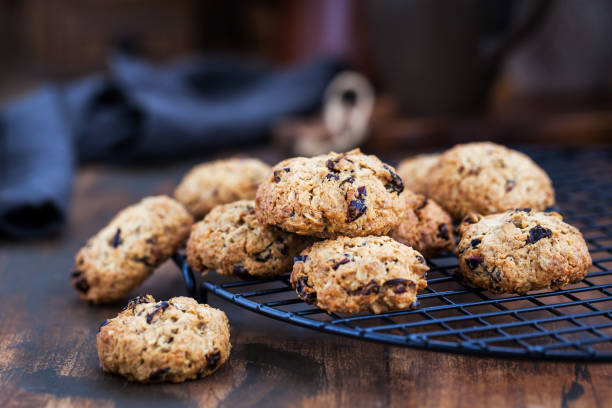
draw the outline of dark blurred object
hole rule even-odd
[[[312,156],[326,153],[330,151],[343,152],[359,146],[363,143],[368,134],[372,110],[375,102],[374,90],[366,77],[354,71],[343,71],[333,78],[326,90],[322,112],[317,118],[303,119],[285,119],[276,125],[273,133],[275,145],[294,155],[307,156]]]
[[[318,109],[326,86],[341,66],[334,60],[321,60],[296,69],[279,71],[243,61],[207,58],[192,58],[164,67],[153,66],[132,57],[121,55],[111,61],[109,75],[91,77],[66,86],[46,87],[9,106],[0,113],[0,140],[2,144],[0,166],[0,231],[15,237],[30,238],[57,231],[65,217],[72,173],[73,145],[79,160],[127,161],[136,159],[167,158],[225,147],[248,145],[267,140],[273,122],[279,118],[312,113]]]
[[[600,94],[612,88],[612,47],[609,42],[612,37],[612,3],[608,0],[591,0],[587,2],[568,0],[561,0],[555,2],[550,14],[542,24],[541,28],[521,47],[509,59],[506,71],[520,93],[556,95],[565,94]],[[524,15],[529,7],[529,2],[523,1],[517,11],[519,17]]]
[[[529,10],[519,24],[511,25],[509,19],[513,3],[509,1],[469,0],[438,3],[427,0],[381,1],[368,0],[368,6],[374,47],[373,51],[386,89],[399,100],[400,113],[411,116],[422,116],[479,113],[485,107],[490,88],[508,54],[532,33],[544,19],[551,5],[551,0],[531,1]]]
[[[407,118],[398,114],[397,104],[394,98],[384,94],[378,97],[370,125],[371,136],[366,143],[365,150],[379,154],[388,154],[399,149],[414,149],[418,152],[444,147],[449,147],[454,144],[477,141],[492,141],[504,144],[542,144],[572,148],[580,146],[612,143],[612,105],[594,105],[584,103],[581,109],[563,110],[551,100],[538,101],[531,98],[517,101],[518,107],[506,101],[501,110],[490,116],[445,116],[418,118]]]
[[[175,0],[170,2],[162,0],[82,0],[78,1],[66,0],[23,0],[20,5],[22,17],[21,39],[27,58],[34,63],[34,69],[56,75],[80,74],[101,69],[115,43],[127,38],[136,43],[144,50],[149,58],[158,59],[166,59],[194,52],[198,47],[196,35],[198,24],[194,11],[197,0]]]

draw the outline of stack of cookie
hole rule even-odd
[[[200,165],[189,171],[175,191],[175,199],[163,196],[146,198],[140,203],[124,210],[78,252],[72,277],[73,285],[82,298],[96,304],[120,299],[140,284],[185,242],[189,266],[205,275],[211,271],[244,279],[272,277],[292,270],[290,280],[299,298],[329,312],[358,313],[368,311],[375,313],[417,307],[417,293],[427,287],[426,274],[429,269],[425,260],[455,248],[453,220],[459,221],[457,252],[460,272],[466,281],[494,293],[520,293],[543,288],[556,288],[583,279],[592,261],[581,233],[553,212],[541,212],[554,204],[554,192],[548,175],[525,155],[492,143],[474,143],[455,147],[439,155],[424,155],[403,161],[396,172],[393,167],[359,151],[287,159],[270,168],[257,159],[228,159]],[[149,295],[133,299],[122,313],[102,326],[98,338],[98,353],[104,369],[138,381],[180,381],[209,375],[229,358],[229,324],[223,312],[182,297],[158,302]],[[142,352],[153,343],[152,353]],[[193,356],[185,362],[183,355]]]

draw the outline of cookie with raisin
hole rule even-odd
[[[455,240],[452,232],[453,228],[452,220],[449,214],[431,199],[419,194],[416,194],[409,190],[405,190],[400,196],[406,201],[406,208],[400,224],[389,234],[392,238],[419,251],[422,255],[428,258],[436,257],[446,251],[454,249]]]
[[[174,193],[175,198],[185,206],[196,219],[200,219],[218,204],[223,204],[245,199],[254,199],[259,184],[266,179],[270,170],[269,166],[258,159],[250,158],[232,158],[200,164],[189,171],[184,177]]]
[[[291,283],[301,299],[329,312],[357,313],[369,310],[375,314],[400,309],[413,308],[417,306],[417,292],[427,286],[426,273],[429,269],[423,256],[417,251],[386,236],[351,237],[344,237],[318,242],[301,253],[296,259],[291,276]]]
[[[498,213],[515,208],[531,208],[540,212],[555,204],[555,196],[551,181],[547,174],[525,154],[490,142],[483,142],[458,145],[440,155],[437,163],[431,168],[426,195],[434,200],[453,216],[458,222],[469,213],[474,212],[485,215]]]
[[[256,198],[256,215],[263,224],[276,226],[290,232],[324,238],[333,238],[339,236],[385,235],[398,224],[405,205],[398,195],[403,191],[403,182],[392,167],[382,162],[374,156],[363,154],[357,149],[345,153],[331,153],[310,158],[298,157],[285,160],[274,166],[268,179],[260,185]]]
[[[121,375],[129,380],[143,383],[170,382],[176,383],[208,376],[221,367],[228,359],[231,351],[229,324],[226,314],[222,311],[203,304],[198,304],[193,298],[183,297],[175,297],[165,301],[156,301],[150,294],[132,299],[124,309],[116,317],[103,322],[96,337],[98,357],[104,371]]]
[[[84,247],[79,250],[75,258],[75,267],[71,274],[72,285],[82,299],[95,303],[103,303],[115,301],[126,296],[152,274],[155,268],[167,260],[186,240],[194,219],[181,204],[166,196],[145,197],[141,202],[126,208],[117,214],[109,224],[87,241]]]
[[[275,276],[290,271],[293,263],[293,258],[313,242],[312,238],[286,232],[274,227],[264,226],[255,215],[255,203],[251,200],[242,200],[236,202],[215,207],[204,219],[193,226],[187,244],[187,259],[192,268],[205,274],[210,270],[214,270],[221,274],[236,276],[243,279]]]
[[[459,226],[460,240],[457,249],[460,272],[465,280],[492,293],[513,293],[524,294],[529,291],[547,288],[557,290],[570,283],[574,283],[584,279],[592,262],[586,243],[578,229],[564,222],[562,216],[554,212],[538,212],[525,208],[487,216],[469,214]]]

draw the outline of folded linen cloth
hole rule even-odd
[[[293,69],[281,70],[271,69],[255,63],[227,59],[195,57],[164,66],[155,66],[135,57],[123,54],[111,58],[108,74],[93,76],[64,85],[46,85],[0,110],[0,234],[21,239],[41,237],[58,231],[65,221],[69,205],[71,185],[75,163],[87,161],[118,161],[176,157],[184,154],[266,141],[272,124],[281,117],[311,113],[319,107],[327,84],[342,66],[337,60],[326,59]]]

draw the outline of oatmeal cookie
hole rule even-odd
[[[389,237],[380,237],[370,236],[353,238],[345,237],[315,243],[312,247],[305,250],[296,259],[291,276],[292,285],[301,299],[329,312],[356,313],[369,310],[374,313],[378,313],[417,306],[416,297],[418,291],[428,286],[425,278],[428,268],[425,260],[419,252],[396,241]]]
[[[592,262],[586,243],[578,229],[564,222],[561,216],[554,212],[549,213],[532,211],[528,208],[486,216],[469,214],[459,226],[460,240],[457,250],[460,272],[465,279],[475,285],[494,293],[514,293],[523,294],[529,291],[547,288],[558,289],[569,283],[578,282],[585,277]]]
[[[187,245],[187,261],[193,268],[206,274],[210,270],[215,270],[219,273],[227,275],[233,275],[243,279],[274,276],[290,271],[293,263],[293,258],[314,241],[310,238],[282,231],[276,228],[263,226],[255,216],[254,201],[250,200],[244,200],[215,207],[204,219],[193,226]]]
[[[544,210],[555,203],[553,186],[547,174],[528,157],[521,153],[493,143],[485,142],[458,145],[442,154],[437,163],[431,169],[427,192],[428,197],[433,199],[450,213],[458,221],[469,213],[474,212],[485,215],[502,212],[509,209],[529,207],[535,210]]]
[[[390,236],[396,240],[415,249],[428,258],[434,257],[439,255],[445,251],[454,249],[455,241],[453,235],[453,225],[450,215],[446,212],[432,200],[420,194],[416,194],[409,190],[405,190],[400,196],[406,201],[406,209],[400,225],[391,232]]]
[[[357,149],[342,154],[332,153],[311,158],[298,157],[285,160],[274,166],[269,178],[259,186],[256,198],[256,214],[260,221],[267,225],[275,225],[289,232],[326,238],[331,238],[342,235],[351,236],[385,235],[398,224],[405,205],[398,195],[403,191],[403,183],[392,167],[383,163],[376,157],[363,154]]]
[[[168,259],[187,239],[193,219],[180,203],[166,196],[156,196],[143,199],[140,203],[130,206],[118,213],[110,223],[88,241],[84,247],[80,249],[75,258],[75,267],[71,274],[72,284],[81,298],[96,303],[103,303],[117,300],[127,295],[151,275],[155,268]]]
[[[215,205],[229,203],[244,199],[254,199],[259,184],[267,178],[270,167],[258,159],[250,158],[234,158],[230,159],[219,160],[199,165],[189,171],[174,192],[175,198],[185,206],[198,220],[205,216]]]
[[[231,346],[230,341],[229,322],[224,312],[206,305],[197,303],[194,299],[186,297],[176,297],[166,301],[156,301],[150,294],[132,299],[124,309],[116,317],[103,322],[97,335],[97,348],[99,360],[104,371],[119,374],[131,381],[147,383],[167,381],[176,383],[204,377],[211,374],[224,364],[229,357]]]
[[[397,173],[403,180],[405,188],[419,194],[427,194],[427,188],[430,178],[430,170],[437,162],[439,158],[440,154],[422,154],[401,161],[397,168]]]

